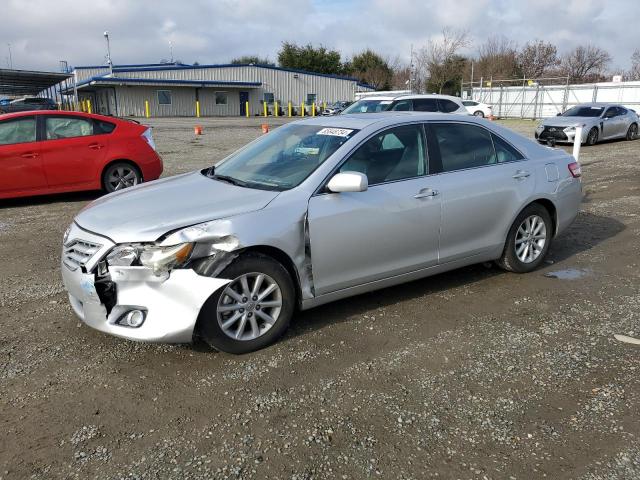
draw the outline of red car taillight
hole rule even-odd
[[[581,177],[581,168],[579,163],[577,162],[573,162],[567,165],[572,176],[572,177],[577,178]]]

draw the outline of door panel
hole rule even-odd
[[[0,193],[6,193],[45,188],[47,184],[42,165],[40,145],[36,140],[36,117],[21,117],[13,120],[0,122]]]
[[[240,111],[240,115],[245,117],[246,113],[246,104],[249,100],[249,93],[245,91],[241,91],[239,93]]]
[[[480,168],[444,173],[440,175],[442,202],[442,221],[440,255],[441,263],[459,259],[488,251],[504,243],[506,233],[512,220],[522,205],[533,193],[535,185],[535,173],[526,161],[497,165],[493,165]]]
[[[42,159],[44,169],[49,186],[55,187],[92,184],[98,181],[99,167],[104,159],[108,148],[109,135],[93,135],[93,122],[88,122],[85,118],[45,116],[45,138],[42,142]]]
[[[440,200],[438,195],[431,197],[427,189],[439,190],[437,175],[371,186],[366,192],[336,193],[319,195],[310,198],[308,214],[314,283],[317,295],[432,266],[438,263],[438,245],[440,214]]]

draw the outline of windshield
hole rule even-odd
[[[290,124],[278,128],[233,154],[215,167],[212,178],[246,187],[281,191],[296,187],[341,146],[358,131],[357,130],[313,125]]]
[[[343,111],[342,114],[359,113],[368,113],[386,111],[390,106],[393,100],[368,99],[370,100],[365,99],[357,101]]]
[[[571,117],[599,117],[602,113],[604,111],[604,107],[588,106],[577,106],[568,110],[562,114],[562,116]]]

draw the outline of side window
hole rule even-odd
[[[411,100],[399,100],[393,104],[390,110],[393,111],[410,111],[413,109]]]
[[[103,121],[99,120],[94,120],[94,126],[95,126],[94,130],[95,134],[107,134],[112,133],[116,126],[116,125],[110,122]]]
[[[460,107],[454,102],[449,100],[443,99],[439,99],[438,101],[440,105],[440,111],[446,113],[451,113],[456,111]]]
[[[4,145],[24,143],[35,142],[36,140],[36,122],[35,117],[20,117],[22,118],[0,122],[0,145]]]
[[[493,134],[491,134],[492,139],[495,147],[497,163],[502,163],[515,161],[522,160],[524,157],[513,147],[503,139]]]
[[[609,107],[603,116],[605,118],[611,118],[615,116],[616,116],[617,112],[615,111],[617,110],[616,107]]]
[[[414,99],[413,102],[415,111],[432,112],[437,112],[438,110],[437,99],[433,98],[433,99],[429,98],[425,99],[424,97],[419,99]]]
[[[621,107],[616,107],[617,112],[617,116],[623,116],[627,114],[627,110],[625,108]]]
[[[436,139],[440,154],[443,172],[447,172],[484,166],[496,163],[496,157],[491,136],[487,131],[480,127],[468,124],[450,123],[433,123],[431,127]]]
[[[425,149],[421,125],[407,125],[386,130],[369,139],[353,153],[351,157],[341,166],[340,171],[354,171],[366,174],[370,185],[420,176],[425,174],[426,170],[425,159]]]
[[[46,140],[52,140],[66,138],[79,137],[93,135],[93,124],[91,120],[77,117],[63,116],[59,117],[45,117],[45,124]]]

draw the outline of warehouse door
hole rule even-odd
[[[241,91],[239,94],[240,110],[240,114],[241,116],[245,116],[247,114],[246,109],[246,104],[249,100],[249,94],[250,93]]]

